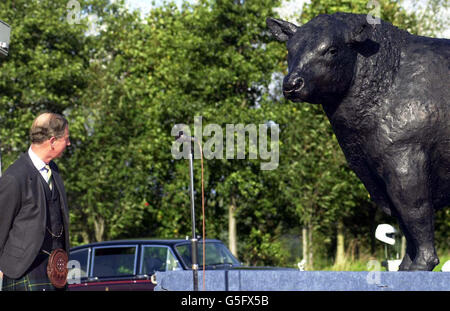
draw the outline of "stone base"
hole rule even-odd
[[[307,271],[281,270],[241,270],[219,271],[205,271],[205,290],[210,291],[450,291],[450,273],[444,272],[382,272],[378,271],[366,272]],[[184,291],[193,291],[193,271],[169,271],[167,272],[156,272],[157,285],[155,290]],[[198,290],[203,291],[203,272],[198,271]]]

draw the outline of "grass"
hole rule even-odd
[[[361,258],[355,261],[347,260],[340,266],[332,265],[327,265],[321,268],[319,267],[313,270],[328,271],[367,271],[372,270],[376,267],[371,266],[370,270],[368,266],[370,260],[376,260],[380,263],[385,260],[382,258],[366,257],[368,258]],[[441,271],[442,267],[446,262],[450,260],[450,251],[445,252],[438,252],[439,258],[441,263],[432,270],[435,272]],[[381,271],[386,271],[386,268],[380,266]]]
[[[449,252],[439,255],[440,263],[438,266],[437,265],[433,271],[441,271],[442,266],[448,261],[450,260],[450,250]]]

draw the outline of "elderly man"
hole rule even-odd
[[[69,215],[65,190],[56,165],[52,160],[61,156],[66,147],[70,145],[68,121],[62,116],[54,113],[43,113],[35,119],[30,130],[31,146],[21,157],[6,170],[0,180],[0,269],[3,276],[3,291],[12,290],[53,290],[66,288],[64,276],[67,272],[66,268],[67,252],[69,248]]]

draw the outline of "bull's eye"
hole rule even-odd
[[[333,47],[328,48],[327,52],[325,53],[333,56],[335,56],[336,55],[338,51],[337,48],[332,46]]]

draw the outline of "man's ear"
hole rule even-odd
[[[370,32],[371,34],[373,28],[366,22],[364,22],[360,24],[357,24],[357,26],[350,30],[348,34],[347,33],[346,43],[351,44],[356,44],[361,43],[365,41],[370,38]]]
[[[53,136],[49,139],[50,145],[53,149],[53,145],[57,139],[55,139],[57,138]]]
[[[289,40],[294,34],[298,28],[297,26],[289,22],[269,17],[269,18],[266,19],[266,23],[272,34],[278,41],[284,42]]]

